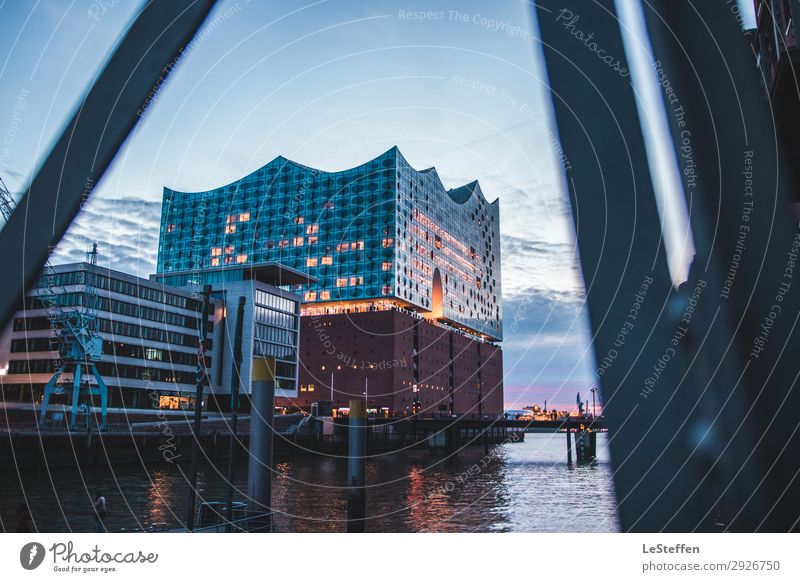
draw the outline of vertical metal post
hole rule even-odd
[[[187,530],[193,531],[195,522],[196,489],[197,483],[197,469],[199,453],[202,413],[202,403],[204,395],[204,386],[208,380],[205,362],[205,351],[207,343],[208,321],[210,310],[210,298],[212,289],[211,285],[204,285],[203,292],[203,301],[198,333],[198,366],[194,415],[192,448],[190,470],[190,487],[187,508]]]
[[[566,435],[567,458],[568,464],[572,465],[572,457],[571,436],[570,419],[568,414],[565,421]]]
[[[347,533],[363,533],[365,529],[366,506],[365,481],[366,433],[367,428],[366,417],[366,404],[364,400],[350,400],[348,446],[347,530]]]
[[[275,369],[276,365],[274,357],[253,359],[250,431],[250,452],[248,478],[248,487],[249,509],[254,513],[265,513],[271,511],[271,486],[273,461]]]
[[[246,299],[243,295],[238,298],[237,318],[235,327],[233,353],[231,388],[231,422],[230,427],[231,433],[229,441],[226,510],[226,532],[231,532],[233,517],[233,493],[235,445],[238,439],[238,422],[240,377],[242,358],[242,343],[244,308]]]

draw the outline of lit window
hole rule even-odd
[[[306,266],[309,267],[316,267],[318,263],[318,259],[313,257],[311,258],[307,258]]]
[[[225,259],[225,264],[229,264],[232,263],[233,259],[233,257],[231,256],[226,256]]]
[[[351,276],[349,282],[350,286],[354,286],[363,284],[363,277],[359,276]]]
[[[307,301],[314,301],[316,298],[316,292],[314,291],[306,291],[304,295],[304,300]]]
[[[217,256],[221,256],[222,252],[222,249],[218,247],[212,247],[211,252],[211,256],[213,257]]]
[[[244,212],[246,213],[241,213],[239,216],[239,222],[246,222],[250,220],[250,213],[248,212]]]
[[[313,392],[315,389],[315,385],[313,384],[309,384],[308,387],[308,392]]]
[[[219,266],[220,262],[220,259],[218,258],[212,258],[211,261],[211,265],[214,266]]]
[[[331,256],[325,256],[321,257],[321,264],[324,265],[332,265],[333,263],[333,257]]]
[[[289,241],[285,239],[280,241],[279,242],[278,244],[279,248],[284,248],[289,246]]]
[[[392,267],[392,263],[390,262],[383,262],[382,265],[382,271],[390,271]]]
[[[384,238],[386,239],[382,239],[382,247],[385,248],[389,248],[393,246],[393,239],[391,238]]]
[[[337,278],[336,281],[336,287],[342,287],[347,286],[347,282],[348,282],[347,278]]]
[[[303,224],[304,222],[304,217],[296,217],[292,220],[296,224]]]
[[[306,385],[301,385],[300,388],[300,392],[306,392],[307,390],[307,389]]]
[[[314,234],[319,232],[318,224],[311,224],[306,227],[306,233],[309,234]]]
[[[328,291],[321,291],[320,294],[320,300],[329,300],[330,298],[330,292]]]
[[[314,244],[318,242],[318,237],[316,236],[309,236],[307,240],[308,244],[310,245]]]
[[[294,237],[293,241],[293,245],[296,246],[302,246],[304,243],[304,238],[302,237]]]
[[[236,219],[235,215],[228,215],[226,219],[226,224],[231,224],[235,222],[236,220]]]
[[[338,252],[344,252],[348,251],[349,247],[349,243],[341,243],[337,245],[336,250]]]
[[[359,241],[351,243],[351,250],[363,250],[364,248],[364,242],[362,241]]]
[[[225,228],[225,233],[227,234],[231,234],[236,232],[236,228],[235,224],[230,224],[232,225],[227,225]]]
[[[226,246],[225,249],[225,254],[233,254],[234,252],[234,247],[232,246]]]
[[[236,263],[240,263],[239,264],[247,262],[248,255],[246,254],[241,254],[236,256]]]
[[[392,291],[392,287],[389,285],[387,285],[382,287],[382,294],[386,296],[391,295]]]
[[[175,231],[176,227],[176,225],[174,224],[169,224],[167,227],[167,232],[171,232]]]

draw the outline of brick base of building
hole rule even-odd
[[[309,410],[313,402],[332,401],[334,408],[346,407],[351,399],[368,397],[368,407],[377,409],[379,414],[396,415],[419,414],[431,416],[455,415],[473,418],[495,418],[503,414],[503,383],[502,350],[498,347],[401,311],[390,310],[344,314],[303,316],[301,322],[299,388],[297,399],[277,398],[276,405]]]

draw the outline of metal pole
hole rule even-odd
[[[253,360],[250,432],[250,453],[248,477],[248,487],[249,509],[255,513],[263,513],[271,511],[271,488],[273,457],[274,420],[275,358],[259,358]]]
[[[566,432],[567,454],[567,458],[568,464],[572,465],[572,450],[571,445],[570,418],[567,414],[565,422]]]
[[[199,324],[198,351],[198,365],[195,404],[192,448],[190,470],[190,487],[187,511],[187,529],[190,531],[194,530],[197,476],[197,466],[198,462],[202,413],[202,405],[204,386],[208,379],[205,364],[205,351],[207,340],[208,319],[210,310],[210,297],[212,289],[211,285],[203,285],[203,301],[201,315],[201,320]]]
[[[366,503],[365,486],[366,430],[366,404],[364,400],[350,400],[348,447],[348,485],[347,496],[348,500],[347,515],[347,533],[363,533],[365,529]]]
[[[334,399],[334,375],[331,371],[330,390],[332,407],[333,407]]]
[[[238,426],[239,399],[240,377],[242,358],[242,343],[244,308],[246,300],[245,296],[240,296],[238,300],[237,319],[235,328],[231,386],[231,435],[229,440],[228,461],[228,479],[226,506],[226,532],[230,532],[232,528],[233,514],[232,508],[233,500],[234,463],[235,449],[238,434],[237,430]]]

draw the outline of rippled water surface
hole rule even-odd
[[[455,457],[436,456],[423,450],[374,457],[367,462],[368,531],[390,532],[551,531],[614,531],[618,529],[606,434],[598,435],[598,461],[591,466],[567,467],[564,434],[527,434],[524,442],[492,446],[487,458],[481,446],[462,450]],[[15,531],[17,508],[27,497],[37,529],[41,531],[94,531],[92,507],[93,492],[99,488],[108,500],[107,528],[111,531],[155,530],[179,527],[186,517],[187,481],[180,468],[168,464],[145,468],[129,464],[112,473],[95,471],[18,472],[12,467],[5,468],[0,477],[0,516],[4,530]],[[312,456],[278,460],[273,486],[273,500],[277,513],[276,526],[279,531],[344,531],[346,510],[345,485],[347,468],[345,459]],[[225,464],[220,475],[213,467],[203,466],[198,477],[199,497],[209,500],[225,499]],[[238,467],[235,498],[244,499],[246,462]]]

